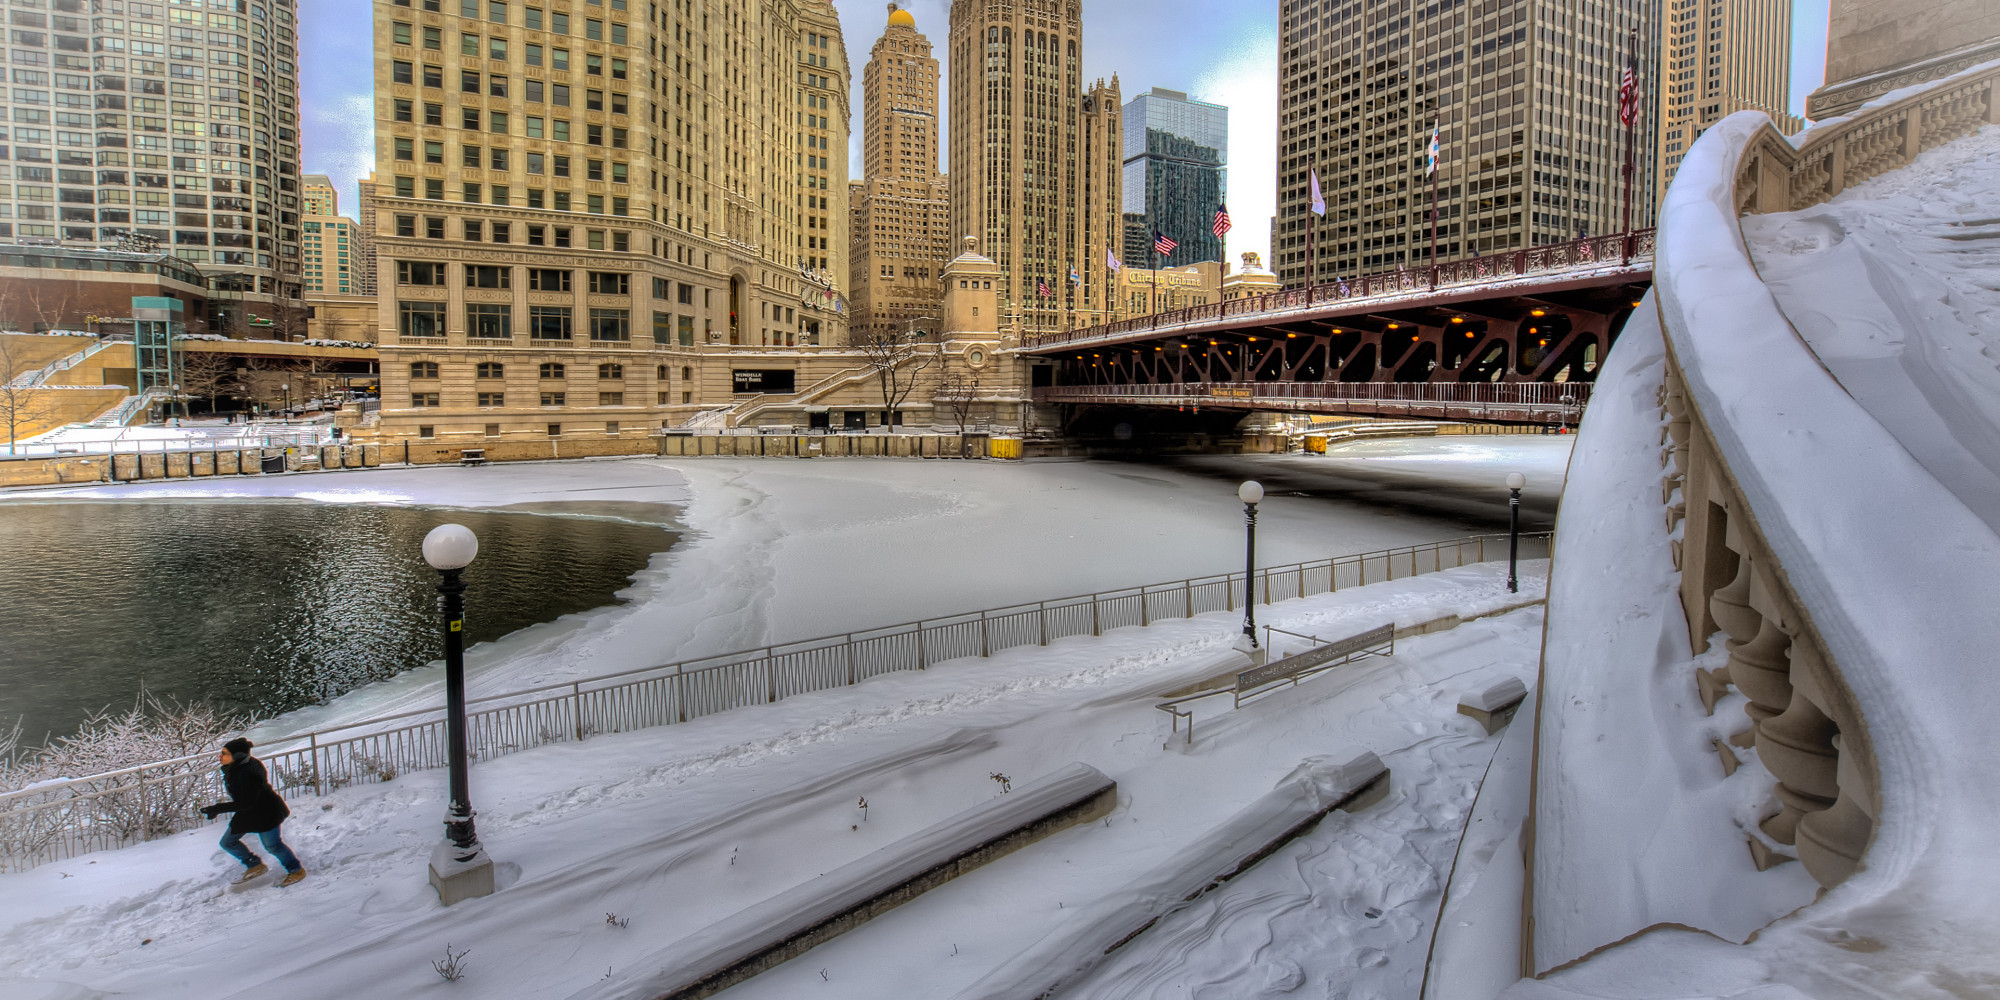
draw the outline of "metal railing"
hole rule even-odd
[[[468,745],[475,762],[539,746],[664,725],[806,693],[857,684],[870,678],[1067,638],[1239,608],[1244,598],[1244,574],[1232,573],[1003,607],[713,656],[469,700]],[[167,835],[202,824],[197,807],[219,793],[210,751],[192,756],[0,794],[0,870],[11,870]],[[431,708],[295,735],[259,747],[275,788],[289,795],[315,794],[444,765],[447,757],[443,708]],[[1259,569],[1251,593],[1263,604],[1471,565],[1504,555],[1506,535],[1480,535]],[[1524,558],[1546,557],[1550,532],[1522,534]]]
[[[74,367],[109,345],[112,341],[108,339],[100,339],[69,355],[51,362],[38,369],[17,375],[7,384],[12,388],[40,387],[49,377],[58,372]]]
[[[1139,402],[1154,405],[1197,406],[1233,406],[1309,410],[1320,404],[1365,404],[1369,411],[1440,417],[1495,418],[1553,418],[1579,415],[1589,402],[1592,382],[1542,383],[1276,382],[1192,382],[1121,385],[1056,386],[1035,388],[1033,398],[1042,403]]]
[[[1056,331],[1024,338],[1023,349],[1030,351],[1109,339],[1132,333],[1152,334],[1182,327],[1240,319],[1283,318],[1286,313],[1368,299],[1389,300],[1402,297],[1427,295],[1439,290],[1506,281],[1519,277],[1570,271],[1594,271],[1610,268],[1650,272],[1656,240],[1653,228],[1628,233],[1594,237],[1404,270],[1320,283],[1315,286],[1215,302],[1068,331]]]

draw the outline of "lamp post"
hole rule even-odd
[[[1516,568],[1518,548],[1520,495],[1526,481],[1524,475],[1518,472],[1507,474],[1506,484],[1510,491],[1510,527],[1509,566],[1507,586],[1510,593],[1518,593],[1518,586]]]
[[[1238,497],[1245,504],[1246,535],[1245,615],[1243,634],[1247,636],[1251,651],[1258,649],[1254,616],[1255,593],[1254,584],[1255,560],[1255,531],[1258,505],[1264,497],[1264,488],[1256,481],[1245,481],[1239,486]]]
[[[445,905],[494,892],[492,864],[477,839],[470,803],[463,667],[463,594],[466,588],[460,573],[477,555],[478,541],[474,533],[459,523],[439,525],[426,535],[421,548],[426,562],[441,573],[439,604],[444,616],[449,776],[449,803],[445,819],[446,837],[432,852],[429,877]]]
[[[280,386],[284,396],[285,404],[285,408],[284,423],[289,424],[290,418],[291,400],[289,383],[285,383]]]

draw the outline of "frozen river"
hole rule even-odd
[[[539,504],[589,505],[612,514],[630,504],[675,507],[682,540],[634,574],[624,602],[529,627],[468,652],[474,694],[551,683],[717,653],[1005,605],[1225,572],[1242,566],[1243,518],[1233,489],[1238,478],[1259,477],[1271,488],[1259,519],[1259,561],[1275,564],[1505,529],[1504,473],[1518,468],[1531,478],[1524,530],[1549,508],[1570,446],[1567,436],[1421,439],[1357,444],[1331,457],[1265,456],[1193,459],[1172,463],[655,459],[387,470],[36,491],[35,498],[292,497],[331,503],[530,509]],[[438,670],[424,667],[285,718],[285,728],[350,719],[437,701]]]

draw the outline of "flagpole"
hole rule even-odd
[[[1624,189],[1622,221],[1622,263],[1629,264],[1633,249],[1631,218],[1631,209],[1634,173],[1634,136],[1637,113],[1636,51],[1637,45],[1637,32],[1635,28],[1631,33],[1631,40],[1628,52],[1628,63],[1634,75],[1634,111],[1625,123],[1625,154],[1623,167]]]
[[[1433,151],[1430,165],[1431,183],[1430,230],[1430,287],[1434,291],[1437,285],[1436,263],[1438,228],[1437,206],[1438,184],[1437,176],[1438,172],[1437,153]],[[1434,143],[1437,135],[1437,124],[1434,119]]]
[[[1152,324],[1153,328],[1158,329],[1159,311],[1157,289],[1158,269],[1158,253],[1157,232],[1152,234],[1155,238],[1149,252],[1149,262],[1151,274],[1151,289],[1150,293],[1151,303]]]
[[[1316,296],[1316,258],[1315,239],[1318,215],[1313,211],[1313,206],[1308,204],[1308,229],[1307,236],[1308,258],[1308,293],[1307,304],[1310,305]],[[1316,155],[1309,164],[1309,170],[1316,179]]]

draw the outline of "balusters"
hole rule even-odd
[[[1761,824],[1763,830],[1779,843],[1795,844],[1798,824],[1807,815],[1832,807],[1838,795],[1836,738],[1839,729],[1821,706],[1826,701],[1824,667],[1806,643],[1796,643],[1790,648],[1792,696],[1785,712],[1756,724],[1756,747],[1761,761],[1779,779],[1774,791],[1781,810]]]
[[[1879,808],[1872,784],[1861,772],[1859,754],[1847,751],[1842,736],[1836,735],[1830,740],[1837,754],[1836,778],[1838,796],[1832,807],[1803,816],[1797,827],[1797,850],[1802,864],[1823,886],[1841,882],[1860,867],[1860,859],[1868,843]]]

